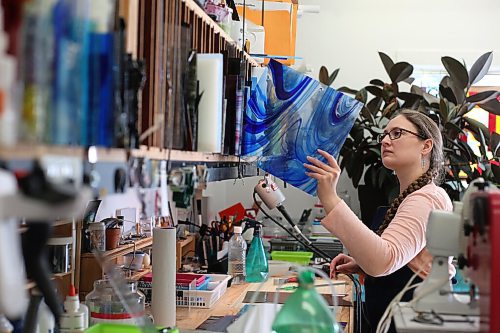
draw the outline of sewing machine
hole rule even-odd
[[[395,309],[394,320],[398,332],[476,332],[487,333],[500,332],[500,318],[493,316],[500,312],[500,289],[492,279],[500,273],[500,260],[491,260],[500,254],[500,192],[493,186],[488,187],[482,180],[477,180],[468,187],[462,202],[454,203],[454,212],[434,211],[430,214],[427,230],[427,248],[434,257],[431,273],[415,291],[413,300],[407,303],[400,302]],[[470,281],[471,287],[468,295],[458,295],[453,292],[448,274],[448,256],[458,257],[459,268]],[[477,286],[480,294],[476,294]]]

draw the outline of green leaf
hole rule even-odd
[[[369,92],[376,97],[383,97],[383,90],[380,88],[376,86],[366,86],[365,89]]]
[[[319,73],[319,81],[322,83],[326,85],[330,85],[328,84],[329,78],[329,76],[327,68],[325,66],[321,66]]]
[[[485,91],[469,96],[466,98],[467,102],[474,103],[483,103],[491,99],[495,98],[499,95],[499,91],[488,90],[490,91]]]
[[[461,117],[466,114],[466,113],[470,111],[467,104],[465,104],[461,106],[459,111],[457,112],[457,116],[460,117]]]
[[[410,64],[406,62],[399,62],[393,65],[391,69],[389,75],[393,83],[397,83],[409,78],[413,71],[413,66]]]
[[[397,97],[411,104],[413,104],[417,101],[421,100],[422,98],[422,96],[417,94],[405,92],[400,92]]]
[[[497,99],[494,99],[490,100],[485,103],[479,104],[478,106],[483,109],[497,116],[500,116],[500,103]]]
[[[490,149],[495,157],[500,157],[500,136],[498,133],[494,132],[493,132],[491,137],[490,144]]]
[[[402,81],[408,83],[410,86],[415,80],[415,78],[411,77],[408,78]]]
[[[360,101],[364,104],[366,104],[367,98],[367,90],[364,88],[363,88],[356,93],[355,98],[356,100]]]
[[[355,90],[344,86],[339,88],[338,87],[337,91],[344,93],[355,95],[358,93],[358,90]]]
[[[386,54],[382,52],[378,52],[379,55],[381,59],[385,69],[388,75],[390,76],[391,71],[393,66],[394,66],[394,63],[390,57]]]
[[[366,105],[374,117],[377,113],[378,113],[381,107],[383,100],[381,97],[375,97]]]
[[[362,150],[358,150],[354,155],[353,161],[358,161],[358,163],[353,163],[352,173],[352,177],[351,177],[354,187],[356,187],[356,189],[358,185],[364,170],[364,163],[362,163],[362,158],[363,158],[362,154]]]
[[[449,111],[449,107],[445,100],[441,99],[440,101],[439,108],[439,114],[443,123],[446,123],[448,120]]]
[[[369,83],[373,85],[381,86],[382,87],[384,86],[384,82],[382,80],[376,79],[374,79],[369,82]]]
[[[381,167],[382,168],[379,168],[378,176],[379,174],[378,183],[378,187],[381,188],[382,188],[384,182],[387,176],[387,173],[385,172],[385,168]]]
[[[442,97],[449,101],[450,102],[456,105],[457,103],[458,105],[457,100],[453,91],[450,87],[446,86],[445,86],[441,84],[439,87],[439,91]]]
[[[390,117],[390,116],[398,107],[398,103],[397,101],[393,101],[388,105],[387,106],[383,111],[382,116],[385,117]]]
[[[488,129],[485,125],[478,121],[469,117],[464,116],[463,118],[466,122],[467,123],[466,128],[470,130],[474,135],[476,139],[476,140],[480,141],[481,134],[482,135],[483,135],[488,144],[490,140],[490,137]]]
[[[340,70],[338,67],[337,70],[336,68],[330,76],[329,75],[328,82],[328,86],[329,86],[333,83],[337,76]]]
[[[465,102],[466,96],[465,91],[464,89],[459,87],[454,83],[452,83],[450,87],[452,90],[454,95],[455,95],[457,102],[457,104],[461,104]]]
[[[370,124],[375,124],[375,120],[372,114],[369,109],[365,106],[362,107],[361,113],[363,117],[369,120]]]
[[[495,183],[499,184],[500,182],[500,166],[494,165],[496,164],[491,164],[492,174],[493,172],[494,178]]]
[[[489,147],[487,146],[485,136],[482,129],[480,128],[479,128],[480,144],[479,148],[481,153],[481,157],[485,159],[487,159],[486,147]]]
[[[487,73],[488,72],[491,65],[493,59],[493,55],[492,52],[487,52],[478,58],[471,68],[470,70],[469,77],[470,85],[472,85],[481,80]]]
[[[445,56],[441,58],[443,64],[457,88],[464,89],[468,86],[469,81],[469,77],[466,68],[460,62],[453,58]]]
[[[446,136],[451,140],[456,140],[459,134],[462,133],[462,129],[455,124],[451,122],[446,122],[444,126]]]
[[[422,88],[415,85],[412,85],[410,89],[410,92],[414,94],[416,94],[420,96],[423,96],[425,92]]]

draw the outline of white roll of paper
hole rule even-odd
[[[155,326],[173,327],[176,323],[176,228],[154,228],[153,233],[153,269],[152,292],[152,312],[154,319]]]
[[[223,55],[218,53],[216,54],[197,54],[197,78],[199,82],[199,91],[203,94],[199,104],[198,119],[198,151],[220,153],[222,149],[223,117],[223,99],[224,95],[223,72]]]

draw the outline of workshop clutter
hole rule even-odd
[[[231,276],[222,274],[195,274],[177,273],[176,278],[176,306],[181,307],[210,308],[223,296],[227,289],[229,280],[231,279]],[[153,274],[149,273],[141,278],[138,283],[138,288],[145,296],[146,304],[151,303]]]

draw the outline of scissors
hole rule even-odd
[[[219,235],[221,232],[221,224],[217,221],[212,221],[211,223],[211,227],[212,233]]]

